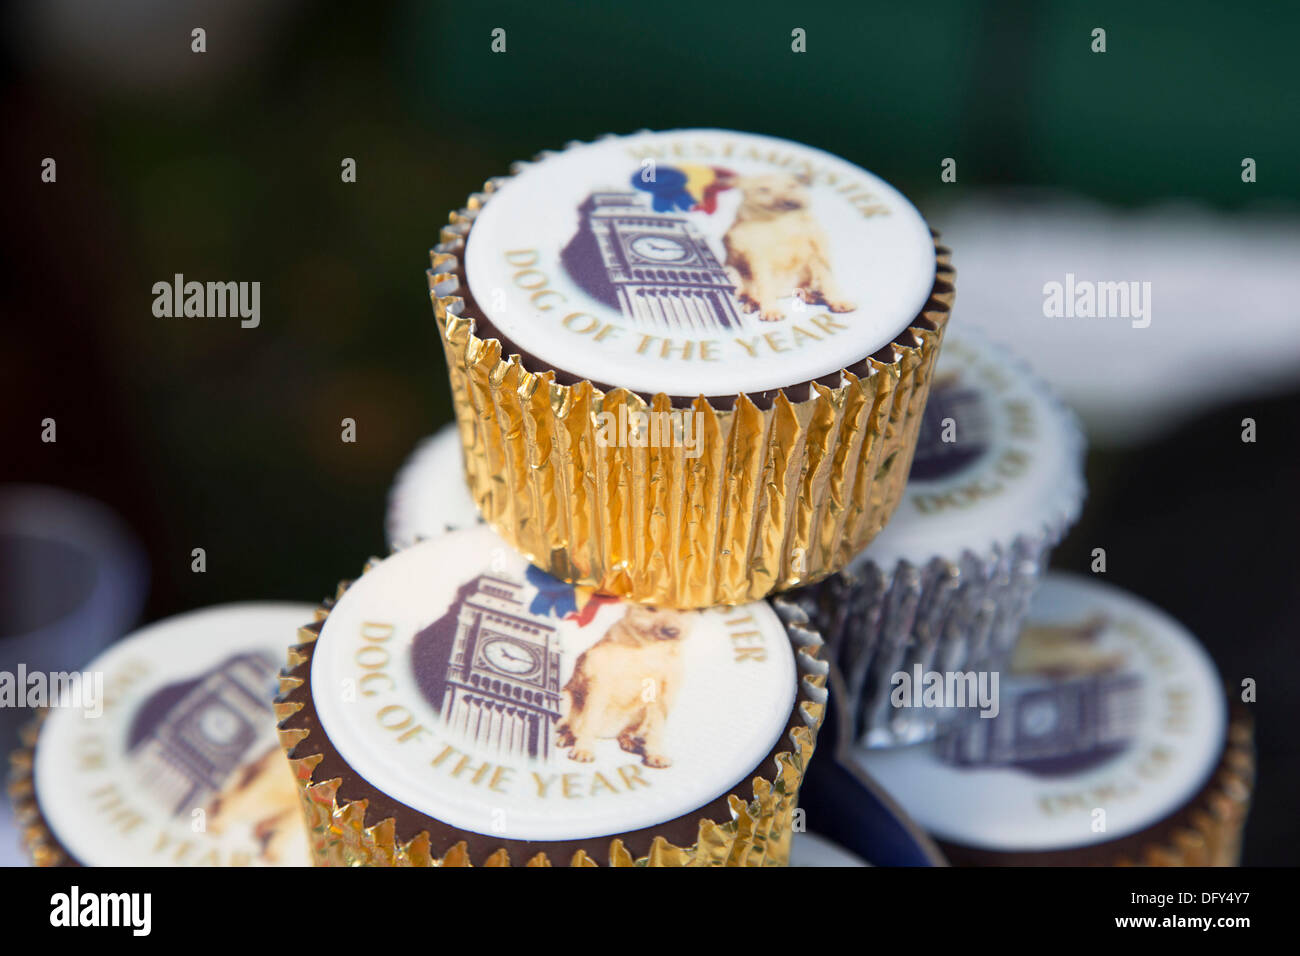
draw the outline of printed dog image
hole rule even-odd
[[[276,863],[283,857],[286,846],[291,843],[295,827],[301,826],[299,801],[296,782],[279,746],[269,747],[257,760],[246,764],[230,775],[221,791],[214,796],[206,808],[206,824],[209,831],[219,836],[225,829],[251,825],[253,837],[260,847],[259,857],[269,863]]]
[[[612,625],[606,635],[578,658],[572,676],[563,689],[562,721],[555,727],[558,746],[569,749],[570,760],[593,762],[595,740],[616,738],[622,750],[639,755],[646,766],[660,768],[671,766],[671,760],[664,754],[663,735],[666,719],[683,679],[681,649],[690,627],[689,614],[630,604],[623,618]]]
[[[777,300],[793,294],[809,304],[821,303],[834,313],[853,311],[857,306],[840,295],[832,274],[828,239],[810,212],[809,179],[799,176],[775,174],[742,178],[737,182],[743,198],[734,222],[723,238],[727,269],[733,276],[742,310],[749,313],[757,311],[762,321],[777,321],[784,317]]]
[[[1125,664],[1125,653],[1116,650],[1104,651],[1096,645],[1108,622],[1103,615],[1095,615],[1076,625],[1053,626],[1041,625],[1029,625],[1023,630],[1013,654],[1011,669],[1016,674],[1038,674],[1060,678],[1106,673],[1118,670]]]

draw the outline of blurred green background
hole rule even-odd
[[[1276,5],[976,2],[768,4],[747,2],[437,4],[186,3],[134,0],[109,5],[31,0],[6,12],[3,73],[7,210],[3,232],[5,347],[0,353],[4,478],[79,490],[115,508],[143,539],[153,565],[148,618],[221,601],[254,598],[316,600],[382,548],[385,493],[404,456],[450,415],[443,362],[422,273],[448,211],[515,159],[607,132],[686,126],[732,127],[798,139],[847,157],[901,187],[941,229],[944,204],[984,187],[1045,187],[1137,207],[1177,196],[1227,210],[1244,204],[1292,206],[1300,196],[1293,52],[1300,7]],[[197,280],[261,281],[261,327],[244,331],[234,319],[162,319],[152,316],[152,284],[178,273]],[[1259,183],[1241,189],[1242,157],[1258,160]],[[58,444],[39,443],[39,421],[57,419]],[[57,185],[40,183],[40,161],[57,158]],[[942,158],[958,159],[958,182],[940,183]],[[192,548],[207,550],[207,574],[190,572]],[[205,28],[207,53],[190,53],[190,30]],[[358,182],[340,182],[342,158],[357,160]],[[340,442],[342,418],[357,420],[357,443]],[[791,53],[791,29],[806,30],[807,53]],[[492,29],[506,29],[506,53],[491,52]],[[1091,52],[1093,28],[1106,29],[1106,53]],[[1094,486],[1104,483],[1108,461],[1093,460]]]

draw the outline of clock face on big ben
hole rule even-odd
[[[672,236],[644,234],[634,237],[629,244],[630,250],[640,258],[656,262],[682,262],[690,256],[690,250],[684,242]]]
[[[183,714],[176,720],[176,739],[209,754],[219,752],[233,754],[239,754],[256,733],[245,719],[220,701],[209,698],[202,701],[188,713]]]
[[[487,664],[497,671],[511,676],[520,677],[531,675],[539,669],[540,659],[534,650],[526,645],[512,640],[499,638],[484,644],[482,651],[483,657]]]
[[[204,710],[199,717],[199,727],[205,739],[219,745],[227,745],[236,739],[246,723],[232,712],[224,707],[213,706]]]

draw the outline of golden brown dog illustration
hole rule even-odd
[[[638,605],[628,605],[624,617],[611,626],[606,635],[578,658],[571,678],[564,687],[563,717],[556,729],[558,746],[569,749],[570,760],[593,762],[595,740],[616,738],[622,750],[640,755],[646,767],[667,767],[672,763],[663,751],[663,726],[683,678],[681,648],[690,626],[690,614]]]
[[[255,760],[245,764],[229,776],[220,792],[213,797],[206,809],[208,830],[218,835],[228,828],[248,826],[260,849],[260,857],[271,864],[280,861],[287,845],[293,842],[294,829],[301,825],[297,784],[279,746],[271,745]]]
[[[1013,654],[1011,669],[1013,673],[1021,674],[1030,673],[1062,678],[1102,673],[1118,670],[1124,665],[1126,657],[1122,650],[1103,650],[1096,645],[1108,625],[1108,620],[1098,613],[1075,625],[1027,625],[1021,634]]]
[[[852,311],[857,306],[840,295],[832,274],[828,239],[810,212],[809,179],[784,173],[742,178],[738,183],[743,195],[736,219],[724,237],[726,264],[735,282],[742,311],[757,312],[763,321],[776,321],[784,317],[777,300],[792,294],[807,303],[819,303],[836,313]]]

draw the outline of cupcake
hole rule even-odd
[[[799,595],[823,634],[844,678],[856,737],[868,746],[890,746],[927,740],[961,711],[952,701],[925,699],[924,690],[936,674],[997,672],[1005,665],[1051,550],[1076,519],[1084,496],[1083,439],[1074,417],[1030,370],[1007,351],[970,331],[949,335],[935,371],[906,490],[890,524],[844,570]]]
[[[542,155],[472,195],[432,249],[429,285],[449,371],[471,495],[487,522],[537,565],[556,577],[642,602],[683,608],[745,603],[838,569],[879,531],[899,500],[954,290],[949,256],[905,197],[870,173],[818,149],[764,136],[718,130],[680,130],[611,137]]]
[[[423,538],[474,526],[482,521],[466,486],[460,438],[454,425],[448,425],[421,441],[401,468],[389,493],[386,520],[386,534],[391,551],[404,548]]]
[[[962,865],[1236,865],[1254,774],[1250,720],[1226,704],[1224,686],[1205,650],[1179,624],[1150,605],[1115,588],[1079,577],[1049,573],[1034,601],[1008,672],[1002,677],[994,706],[984,714],[968,713],[936,741],[906,748],[857,750],[855,758],[934,836],[952,863]]]
[[[825,666],[815,658],[820,642],[796,607],[757,602],[743,607],[682,611],[640,605],[566,584],[531,566],[490,529],[479,527],[425,540],[373,565],[341,592],[324,618],[291,653],[278,706],[281,739],[297,777],[317,865],[437,866],[462,865],[784,865],[788,859],[797,794],[824,707]]]
[[[285,647],[300,626],[314,620],[313,606],[282,603],[253,603],[218,606],[167,619],[124,638],[95,659],[84,673],[69,675],[58,698],[25,733],[25,746],[12,755],[9,790],[25,845],[34,863],[43,866],[307,866],[311,858],[293,776],[278,744],[272,705]]]

